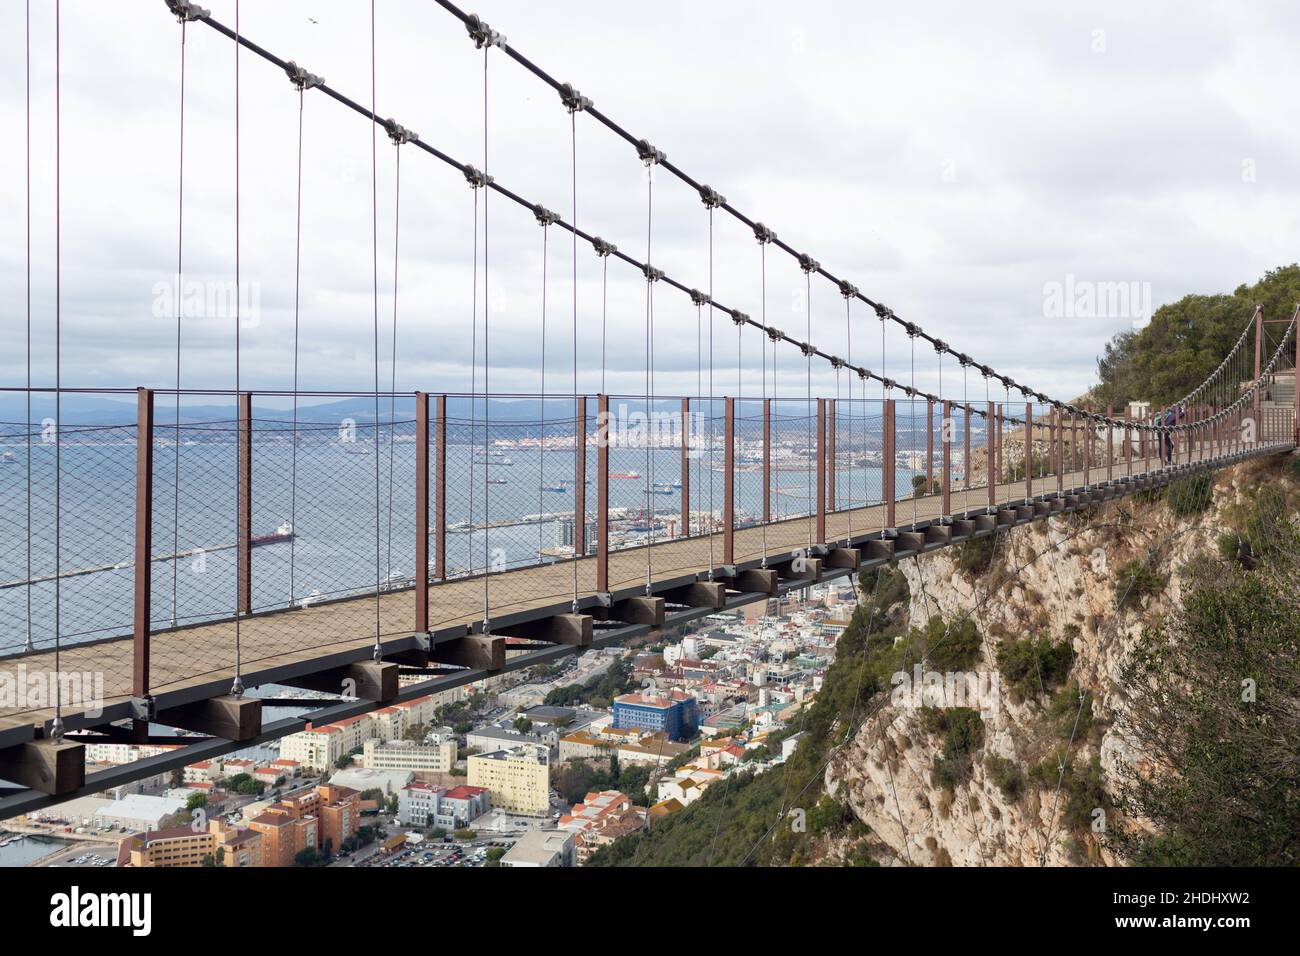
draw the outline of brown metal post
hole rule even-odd
[[[434,545],[436,549],[435,564],[435,576],[440,580],[445,580],[447,576],[446,547],[446,531],[447,497],[446,493],[447,473],[447,395],[438,395],[435,400],[434,426],[436,447],[434,489]]]
[[[1057,478],[1057,495],[1065,490],[1065,423],[1061,420],[1061,408],[1052,408],[1052,467],[1056,468]]]
[[[926,443],[926,480],[925,495],[933,494],[934,474],[933,410],[934,406],[933,400],[927,399],[926,406],[926,424],[927,428]]]
[[[138,391],[136,445],[134,590],[133,667],[133,696],[141,698],[148,697],[150,692],[150,660],[152,569],[152,511],[154,420],[154,392],[141,387]]]
[[[883,406],[883,426],[882,444],[883,448],[882,473],[882,495],[885,507],[886,517],[885,523],[887,528],[896,528],[896,488],[895,417],[896,405],[894,399],[886,399]]]
[[[1113,406],[1108,404],[1107,409],[1107,482],[1113,481],[1114,463],[1114,434],[1112,422],[1113,418]]]
[[[587,483],[586,473],[587,459],[587,400],[585,396],[581,396],[576,399],[575,418],[575,502],[574,525],[574,558],[584,558],[587,553],[586,491]],[[683,453],[683,496],[687,494],[687,470],[685,466],[685,453]]]
[[[837,402],[830,399],[827,403],[827,491],[828,509],[830,513],[836,512],[838,503],[836,482],[837,474],[836,456],[837,442]]]
[[[598,413],[597,432],[597,552],[596,588],[599,593],[606,593],[609,589],[608,575],[609,567],[609,444],[610,440],[609,397],[602,393],[597,400]]]
[[[1124,455],[1127,465],[1127,473],[1131,478],[1133,471],[1133,459],[1132,436],[1130,426],[1129,428],[1130,414],[1129,409],[1126,407],[1124,414],[1125,425],[1124,432]]]
[[[942,508],[944,517],[950,516],[952,512],[951,495],[952,476],[951,421],[952,409],[950,401],[944,400],[941,407],[941,427],[943,463],[942,492]]]
[[[237,602],[238,614],[251,614],[252,571],[251,566],[252,491],[252,393],[241,393],[238,398],[239,432],[238,455],[237,526],[237,561],[238,565]]]
[[[1032,403],[1026,402],[1026,415],[1024,449],[1025,487],[1026,502],[1033,499],[1033,408]]]
[[[828,428],[826,400],[819,397],[816,401],[817,424],[816,473],[817,484],[816,499],[816,531],[817,543],[826,543],[827,479],[827,432]]]
[[[735,400],[731,398],[724,398],[724,441],[725,445],[724,462],[725,473],[724,480],[724,519],[723,564],[734,565],[735,496]]]
[[[681,509],[681,522],[680,537],[690,537],[690,459],[689,454],[690,424],[690,399],[681,399],[680,436]]]
[[[1091,470],[1093,451],[1093,441],[1095,434],[1095,426],[1089,414],[1090,409],[1085,409],[1085,415],[1083,419],[1083,479],[1085,488],[1091,486]]]
[[[429,501],[429,397],[426,393],[416,391],[415,396],[415,571],[415,632],[427,633],[429,629],[429,548],[430,526]]]
[[[990,402],[987,405],[986,432],[986,456],[987,498],[988,510],[992,511],[996,503],[996,471],[997,413],[994,403]]]
[[[762,467],[763,481],[763,517],[764,523],[770,523],[772,517],[771,506],[771,449],[772,427],[772,399],[764,399],[763,439],[763,463]]]

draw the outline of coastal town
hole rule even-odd
[[[739,774],[761,774],[781,765],[800,743],[800,717],[818,689],[857,603],[848,581],[813,587],[706,617],[672,632],[655,632],[633,646],[600,649],[305,730],[270,743],[49,807],[6,822],[0,834],[0,857],[31,867],[288,867],[583,866],[601,848],[644,832]],[[89,744],[86,757],[98,770],[163,754],[169,745]],[[290,691],[267,686],[258,690],[268,708]]]

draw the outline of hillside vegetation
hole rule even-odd
[[[1095,405],[1121,409],[1132,400],[1149,401],[1157,408],[1179,400],[1217,368],[1250,320],[1257,305],[1263,307],[1266,320],[1291,319],[1300,300],[1300,265],[1293,264],[1270,271],[1255,285],[1242,285],[1230,294],[1192,295],[1156,310],[1149,324],[1137,332],[1122,332],[1111,340],[1098,360],[1099,383],[1085,399]],[[1284,326],[1266,326],[1265,342],[1275,348]],[[1253,356],[1253,338],[1247,348],[1248,356]]]

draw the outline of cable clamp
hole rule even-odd
[[[395,119],[390,118],[383,124],[386,130],[390,139],[396,147],[419,139],[419,135],[403,127],[395,121]]]
[[[617,253],[617,247],[599,237],[594,237],[591,241],[594,250],[599,257],[605,258]]]
[[[800,343],[800,348],[804,356],[809,359],[816,355],[817,351],[815,347],[808,343]]]
[[[861,381],[866,382],[871,378],[872,374],[867,368],[859,368],[856,370],[858,376]]]
[[[764,245],[772,243],[777,239],[776,233],[764,224],[760,222],[754,225],[753,230],[756,239],[760,245]]]
[[[494,183],[493,177],[489,176],[470,165],[466,165],[462,169],[464,175],[468,183],[475,189],[484,188]]]
[[[839,370],[843,369],[847,364],[844,359],[834,356],[830,360],[834,369]]]
[[[880,321],[896,320],[897,318],[893,310],[882,304],[876,306],[876,313]]]
[[[506,42],[505,36],[490,28],[488,24],[475,14],[469,14],[466,19],[466,27],[470,37],[474,40],[476,48],[481,49],[494,46],[503,47]]]
[[[707,295],[696,289],[691,289],[689,294],[693,304],[699,307],[709,304],[710,300]]]
[[[210,16],[210,11],[201,7],[197,4],[186,0],[165,0],[167,7],[180,23],[191,22],[206,19]]]
[[[547,209],[539,203],[532,207],[537,223],[543,227],[548,227],[558,222],[560,218],[559,215]]]
[[[768,327],[766,330],[768,338],[774,343],[778,343],[784,339],[784,333],[779,329],[772,327]]]
[[[720,208],[726,204],[726,199],[714,189],[706,185],[702,185],[699,190],[701,199],[705,206],[710,209]]]
[[[565,83],[560,88],[558,92],[564,106],[571,113],[586,111],[592,108],[593,104],[590,99],[584,96],[569,83]]]
[[[295,88],[301,92],[324,85],[324,79],[307,71],[303,68],[298,66],[294,61],[289,61],[286,65],[285,71]]]
[[[643,163],[648,167],[663,163],[666,159],[666,154],[652,146],[647,140],[643,139],[637,142],[636,146],[638,154]]]
[[[801,254],[799,257],[800,268],[806,273],[810,274],[820,269],[820,264],[808,254]]]
[[[910,322],[904,323],[904,328],[908,336],[913,339],[920,336],[921,332],[920,327],[915,324]]]
[[[736,310],[731,313],[731,318],[733,322],[738,328],[743,326],[749,322],[750,318],[747,314],[737,310]]]
[[[910,398],[915,398],[919,394],[913,387],[909,385],[903,389],[904,393]]]
[[[948,344],[940,340],[936,340],[933,344],[936,353],[941,355],[948,351]]]
[[[843,297],[847,299],[852,299],[857,297],[859,293],[858,288],[846,280],[842,280],[839,285],[840,292]]]
[[[894,379],[887,378],[882,379],[882,384],[886,390],[891,391],[897,387],[897,383]]]
[[[962,368],[967,368],[974,364],[972,359],[967,355],[963,353],[958,353],[956,357],[959,363]]]
[[[661,280],[665,277],[664,271],[656,268],[647,263],[642,268],[643,274],[648,282],[652,283]]]

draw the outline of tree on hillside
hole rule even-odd
[[[1300,860],[1300,672],[1296,657],[1300,642],[1300,537],[1288,523],[1274,523],[1272,546],[1252,571],[1233,559],[1200,558],[1188,571],[1182,606],[1145,632],[1124,675],[1130,701],[1124,730],[1132,743],[1130,760],[1120,763],[1120,805],[1131,821],[1111,829],[1113,845],[1133,863],[1155,865],[1227,866],[1266,865],[1296,866]]]

